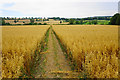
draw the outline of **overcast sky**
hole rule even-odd
[[[54,17],[77,18],[85,17],[100,16],[111,16],[116,13],[118,12],[118,1],[120,0],[0,0],[0,16],[2,17],[6,16],[5,17],[9,16],[7,17],[33,17],[31,16],[36,17]]]

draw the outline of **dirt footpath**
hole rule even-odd
[[[69,66],[69,61],[66,59],[64,54],[59,44],[59,43],[52,30],[52,28],[50,28],[49,32],[48,47],[48,51],[46,52],[49,52],[43,55],[44,58],[42,59],[44,59],[42,63],[40,64],[38,68],[40,67],[40,69],[38,69],[38,71],[35,77],[38,78],[42,77],[43,78],[74,78],[78,77],[78,73],[72,71],[70,65]]]

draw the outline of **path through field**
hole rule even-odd
[[[42,55],[42,58],[41,58],[43,62],[38,66],[37,70],[37,74],[34,76],[37,78],[41,78],[39,77],[46,78],[74,78],[78,76],[78,73],[74,72],[73,73],[69,64],[69,60],[66,59],[64,53],[63,53],[58,41],[52,30],[52,28],[50,28],[49,32],[48,47],[48,52]]]

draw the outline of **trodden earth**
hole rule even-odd
[[[47,45],[48,49],[47,52],[44,54],[42,54],[40,63],[36,68],[36,73],[34,74],[35,78],[76,78],[80,77],[80,74],[79,73],[72,70],[70,66],[70,62],[65,56],[65,52],[63,52],[57,39],[54,33],[53,32],[52,28],[50,28],[49,31],[48,46]]]

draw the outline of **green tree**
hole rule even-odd
[[[40,23],[38,23],[38,25],[43,25]]]
[[[38,21],[38,19],[35,20]]]
[[[70,19],[69,22],[69,24],[75,24],[75,19]]]
[[[2,19],[2,25],[5,25],[6,24],[4,19]]]
[[[34,19],[30,19],[30,23],[33,24],[34,24]]]
[[[93,20],[92,23],[93,24],[97,25],[95,24],[97,24],[97,20]]]
[[[7,17],[7,21],[8,20],[11,18]]]
[[[80,24],[83,24],[83,20],[84,19],[80,20]]]
[[[116,24],[119,25],[120,25],[120,13],[116,20]]]
[[[60,25],[62,22],[63,21],[60,21]]]
[[[6,25],[10,25],[10,23],[6,23]]]
[[[17,20],[14,20],[15,23],[17,23]]]
[[[80,21],[76,21],[76,24],[80,24]]]
[[[47,23],[42,24],[45,25],[47,25]]]
[[[118,13],[117,13],[111,18],[110,23],[112,25],[116,25],[116,22],[117,18],[120,14]]]

